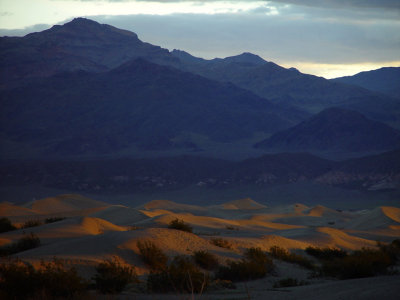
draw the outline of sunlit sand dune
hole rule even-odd
[[[33,201],[24,206],[27,207],[42,214],[56,213],[87,209],[92,208],[99,207],[107,205],[106,203],[87,198],[80,195],[70,194],[66,194],[64,195],[60,195],[55,197],[51,197]]]
[[[149,270],[140,257],[137,242],[142,241],[151,241],[165,252],[170,258],[181,254],[190,255],[199,250],[207,250],[214,254],[222,264],[228,259],[240,259],[246,248],[258,247],[267,252],[273,245],[303,253],[308,246],[340,248],[346,250],[355,250],[364,247],[375,248],[377,239],[388,243],[400,235],[400,209],[395,207],[380,207],[367,211],[339,211],[318,205],[314,207],[298,204],[271,207],[260,204],[250,199],[243,199],[212,206],[187,205],[163,200],[152,201],[135,208],[119,205],[113,205],[76,195],[60,195],[31,202],[23,206],[18,206],[4,202],[0,204],[1,217],[7,217],[18,226],[20,221],[35,220],[43,221],[42,225],[0,233],[0,246],[5,246],[17,241],[25,234],[33,233],[41,239],[40,247],[18,253],[18,257],[38,265],[41,260],[51,260],[54,256],[62,258],[77,266],[87,270],[89,278],[94,271],[94,266],[105,259],[118,257],[123,264],[134,264],[138,274],[148,274]],[[169,228],[169,224],[176,219],[182,220],[193,229],[192,233]],[[57,222],[47,224],[43,222],[47,217],[65,217]],[[219,239],[224,240],[228,246],[224,248],[214,242]],[[284,266],[285,271],[294,267]]]

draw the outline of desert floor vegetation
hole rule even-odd
[[[191,233],[193,232],[193,228],[188,224],[184,222],[184,221],[177,218],[176,218],[169,223],[168,228],[173,229],[179,230]]]
[[[278,259],[291,263],[297,264],[305,268],[312,270],[315,268],[314,264],[310,260],[303,256],[295,253],[290,252],[286,249],[278,246],[274,246],[270,247],[269,252],[270,256],[276,259]]]
[[[20,239],[13,243],[4,245],[5,246],[0,247],[0,257],[12,255],[17,253],[35,248],[40,246],[41,242],[38,236],[31,232],[32,233],[26,234],[24,234]]]

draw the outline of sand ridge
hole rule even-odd
[[[50,259],[55,255],[65,258],[86,263],[94,263],[113,256],[120,257],[123,262],[138,264],[142,273],[148,272],[138,257],[137,241],[142,240],[150,240],[161,247],[169,255],[190,254],[198,250],[208,250],[216,254],[221,261],[238,258],[245,248],[258,247],[266,250],[275,245],[290,249],[304,249],[309,246],[328,247],[337,247],[349,250],[358,249],[362,247],[375,247],[377,238],[385,243],[393,240],[400,228],[399,207],[378,207],[370,211],[342,212],[321,206],[310,207],[301,204],[285,205],[274,207],[269,207],[249,199],[243,199],[216,206],[196,206],[161,200],[153,201],[135,208],[121,205],[113,205],[93,200],[77,195],[62,195],[35,201],[20,207],[5,202],[0,205],[5,216],[15,218],[16,213],[18,218],[43,218],[49,216],[66,216],[66,219],[53,223],[4,233],[0,234],[0,244],[7,244],[21,238],[23,232],[37,234],[42,241],[42,245],[35,249],[19,253],[19,257],[37,261],[41,259]],[[168,228],[168,224],[177,217],[193,227],[193,233],[184,232]],[[230,242],[231,250],[214,246],[211,240],[221,238]]]

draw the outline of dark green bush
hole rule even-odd
[[[11,231],[17,229],[15,226],[13,226],[11,222],[8,218],[3,217],[1,218],[0,219],[0,233]]]
[[[138,241],[137,246],[140,252],[140,255],[145,264],[147,264],[150,268],[150,269],[154,271],[158,270],[162,270],[166,268],[168,260],[168,258],[159,247],[156,246],[153,242],[149,241]]]
[[[190,257],[184,256],[176,256],[167,268],[157,273],[154,272],[149,275],[147,281],[147,287],[150,292],[165,293],[173,292],[174,293],[196,293],[200,294],[205,291],[210,283],[210,278],[208,274],[201,271],[192,261]]]
[[[53,223],[56,222],[61,221],[67,218],[63,217],[53,217],[51,218],[46,218],[45,220],[45,224]]]
[[[306,253],[319,259],[324,260],[331,260],[337,258],[342,258],[347,256],[347,252],[343,250],[334,248],[325,248],[311,247],[307,247],[305,250]]]
[[[215,238],[210,240],[211,244],[212,244],[219,247],[228,249],[232,249],[232,244],[228,241],[224,239],[220,238]]]
[[[34,227],[36,227],[42,225],[42,222],[38,220],[29,220],[25,222],[21,225],[21,227],[19,228],[24,229]]]
[[[39,237],[32,233],[29,234],[24,236],[16,242],[12,243],[11,245],[7,245],[0,247],[0,256],[5,256],[14,254],[20,252],[35,248],[40,246],[41,243]]]
[[[68,269],[64,269],[64,263],[60,260],[54,259],[53,262],[46,263],[42,262],[40,270],[36,270],[30,264],[17,259],[0,265],[0,297],[6,299],[27,299],[32,298],[43,299],[57,299],[61,298],[76,299],[84,295],[87,287],[87,282],[79,276],[74,268]]]
[[[190,225],[187,224],[182,220],[176,218],[176,219],[170,222],[168,226],[168,228],[173,229],[184,231],[191,233],[192,233],[193,229]]]
[[[298,286],[306,285],[308,283],[304,281],[298,281],[297,279],[293,278],[286,278],[284,279],[277,281],[279,282],[274,283],[273,288],[291,287]]]
[[[122,292],[126,286],[130,283],[138,282],[138,280],[134,267],[128,266],[122,266],[118,260],[114,258],[113,260],[106,260],[98,265],[96,268],[97,274],[93,278],[96,287],[101,293],[106,294],[117,294]]]
[[[193,257],[196,263],[201,267],[207,270],[212,270],[218,268],[219,264],[217,257],[213,254],[208,251],[195,251],[193,255]]]
[[[252,280],[262,278],[272,271],[274,267],[271,259],[259,248],[250,248],[245,251],[244,258],[239,261],[228,261],[226,266],[221,266],[218,270],[216,276],[218,279],[229,280],[234,282]]]
[[[393,265],[393,261],[389,254],[383,251],[363,248],[363,249],[354,252],[344,257],[331,260],[324,260],[321,270],[322,275],[336,277],[340,279],[358,278],[369,277],[388,273],[388,268]]]
[[[311,270],[315,268],[312,262],[306,258],[300,255],[293,253],[292,253],[285,249],[277,246],[272,246],[269,251],[270,255],[274,258],[285,261],[290,263],[294,263]]]

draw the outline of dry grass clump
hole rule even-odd
[[[201,294],[206,290],[210,283],[210,277],[207,273],[203,272],[195,265],[190,257],[185,256],[176,256],[170,264],[164,270],[157,272],[153,272],[148,276],[147,283],[147,287],[150,292],[163,293],[192,293]]]
[[[92,278],[95,282],[95,286],[101,293],[106,294],[116,294],[121,293],[128,284],[138,282],[138,278],[136,273],[134,267],[130,266],[122,266],[118,260],[115,258],[112,260],[106,260],[98,265],[96,268],[97,274]]]
[[[274,258],[285,261],[290,263],[294,263],[311,270],[315,268],[312,262],[308,259],[300,255],[293,253],[292,253],[285,249],[281,247],[277,246],[272,246],[269,251],[269,254]]]
[[[268,273],[272,272],[274,268],[272,260],[268,257],[266,253],[259,248],[248,248],[244,254],[244,258],[239,261],[228,261],[226,266],[221,266],[218,270],[216,276],[218,279],[229,280],[233,282],[241,281],[245,281],[257,279],[265,277]]]
[[[298,286],[306,285],[309,284],[305,281],[300,281],[294,278],[284,278],[286,279],[278,280],[280,281],[274,283],[273,288],[291,287]]]
[[[3,217],[1,218],[0,219],[0,233],[6,232],[18,229],[11,223],[11,221],[7,218]]]
[[[219,264],[217,257],[213,254],[208,251],[199,250],[201,251],[196,251],[193,253],[193,257],[197,265],[207,270],[212,270],[218,268]]]
[[[6,256],[10,255],[24,251],[35,248],[40,246],[41,244],[40,240],[38,236],[32,233],[28,234],[30,235],[25,235],[16,242],[12,243],[11,245],[7,245],[0,247],[0,257],[2,256]]]
[[[305,248],[305,252],[310,255],[322,260],[329,260],[337,258],[343,258],[343,257],[347,256],[347,252],[341,249],[333,248],[325,248],[311,247],[312,246]]]
[[[52,262],[46,263],[42,262],[40,268],[36,270],[31,264],[22,261],[18,259],[4,263],[0,265],[0,298],[5,299],[84,299],[88,284],[84,279],[79,276],[74,268],[65,269],[64,261],[54,258]]]
[[[191,233],[193,232],[193,228],[189,225],[184,222],[184,221],[177,218],[176,219],[171,221],[168,226],[168,228],[173,229],[179,230]]]
[[[168,260],[168,258],[159,247],[156,246],[153,242],[149,241],[138,241],[137,244],[138,250],[139,248],[140,255],[145,264],[149,266],[151,270],[155,271],[160,270],[162,270],[166,268]]]
[[[41,221],[37,220],[29,220],[25,222],[21,225],[21,227],[19,228],[24,229],[34,227],[35,227],[39,226],[43,224]]]
[[[228,241],[224,239],[220,238],[214,238],[210,240],[211,244],[212,244],[219,247],[228,249],[232,249],[232,244]]]
[[[44,222],[46,223],[44,224],[48,224],[64,220],[65,219],[67,218],[64,217],[53,217],[49,218],[46,218]]]

